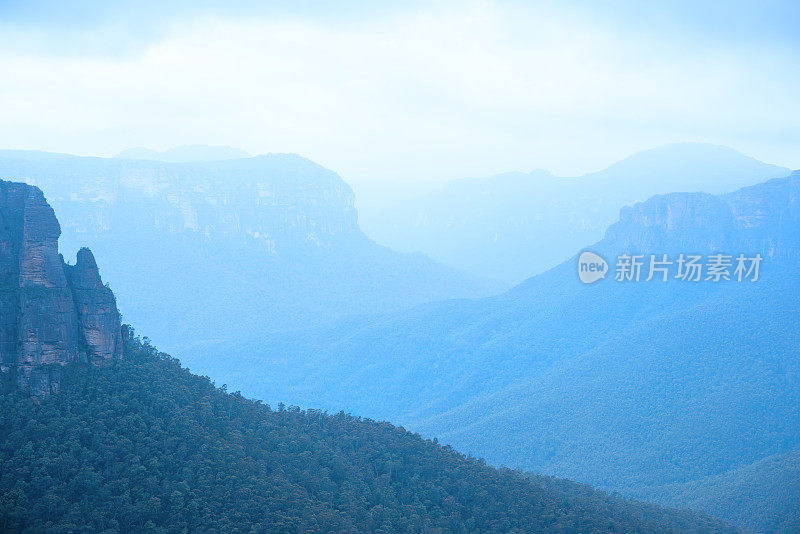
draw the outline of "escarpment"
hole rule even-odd
[[[59,391],[62,366],[72,362],[83,362],[100,365],[121,357],[121,333],[120,318],[113,292],[102,283],[93,254],[87,248],[80,251],[75,265],[66,265],[58,251],[58,241],[61,229],[54,212],[38,188],[20,183],[0,181],[0,390],[17,390],[37,396]]]
[[[682,252],[691,253],[703,251],[733,254],[738,253],[758,254],[766,258],[796,261],[800,256],[800,178],[800,170],[790,175],[723,195],[712,195],[705,193],[676,193],[655,196],[648,200],[622,209],[619,221],[608,228],[604,242],[616,244],[621,251]]]

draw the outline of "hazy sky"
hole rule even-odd
[[[330,2],[266,3],[261,2],[145,1],[114,3],[0,0],[0,147],[49,150],[89,155],[111,155],[132,145],[161,149],[184,144],[220,144],[240,147],[252,153],[296,152],[335,170],[349,180],[390,179],[423,181],[542,168],[567,176],[595,170],[639,150],[674,141],[702,141],[728,145],[756,158],[794,168],[800,167],[800,6],[798,2],[424,2]]]

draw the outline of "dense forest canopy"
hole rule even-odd
[[[124,360],[104,369],[76,364],[66,368],[61,393],[37,400],[13,393],[0,396],[0,530],[4,532],[189,532],[385,532],[548,531],[557,532],[728,531],[727,527],[703,516],[626,501],[567,482],[525,477],[522,473],[496,469],[387,423],[280,406],[275,409],[213,385],[208,378],[197,376],[129,331],[125,337]]]

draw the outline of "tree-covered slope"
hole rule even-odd
[[[432,304],[373,320],[354,321],[320,332],[306,332],[276,343],[288,358],[268,349],[223,366],[207,359],[208,367],[261,399],[291,398],[305,406],[340,407],[369,416],[389,419],[495,463],[533,470],[621,491],[688,482],[718,475],[800,447],[800,281],[797,271],[800,248],[800,172],[726,195],[676,194],[660,196],[622,211],[621,218],[592,249],[610,261],[612,273],[605,279],[587,287],[576,276],[577,257],[497,297]],[[652,281],[629,282],[614,281],[615,259],[619,253],[710,255],[719,252],[763,256],[759,281]]]
[[[597,344],[551,364],[547,369],[493,392],[480,395],[454,409],[415,422],[411,427],[426,434],[432,433],[463,450],[485,455],[492,461],[584,481],[593,485],[620,490],[648,485],[684,482],[717,474],[799,446],[800,364],[796,356],[800,350],[800,290],[788,269],[747,287],[727,286],[710,294],[650,293],[652,308],[636,310],[641,315],[597,336]],[[610,304],[605,310],[603,298],[584,302],[595,314],[616,313]],[[633,289],[625,295],[634,299]]]
[[[208,379],[188,373],[177,361],[128,335],[125,340],[124,360],[106,368],[68,366],[60,394],[37,400],[15,394],[0,396],[0,529],[4,532],[187,532],[469,532],[712,532],[732,530],[717,521],[693,514],[629,502],[562,481],[529,480],[520,473],[498,470],[390,424],[279,406],[277,410],[214,387]]]
[[[800,532],[800,490],[800,449],[770,456],[754,463],[719,475],[708,477],[687,483],[645,489],[636,494],[644,499],[669,505],[685,506],[704,511],[756,532],[766,532],[787,533]]]

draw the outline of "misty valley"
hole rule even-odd
[[[534,516],[543,531],[554,527],[539,514],[544,501],[556,503],[564,526],[616,517],[613,530],[722,531],[738,526],[764,531],[791,531],[797,523],[798,488],[777,478],[797,473],[800,384],[797,275],[800,176],[791,173],[719,194],[665,192],[621,210],[619,219],[586,251],[509,289],[414,254],[393,252],[368,238],[358,226],[351,190],[336,174],[295,155],[187,163],[88,158],[31,152],[0,152],[3,181],[4,331],[3,485],[6,529],[57,528],[80,523],[90,505],[99,529],[206,528],[238,530],[243,524],[292,529],[425,530],[429,523],[445,530],[524,530]],[[613,258],[652,251],[674,258],[681,252],[741,251],[765,256],[758,283],[729,280],[619,282]],[[435,466],[442,453],[468,477],[497,477],[503,497],[490,506],[469,482],[455,494]],[[229,471],[227,484],[245,491],[230,511],[217,481],[206,478],[195,454],[212,446]],[[371,487],[372,503],[332,499],[352,483],[352,476]],[[439,496],[423,498],[408,486],[430,453],[427,483]],[[388,448],[361,450],[357,459],[345,443],[366,431]],[[324,454],[344,462],[334,470],[322,457],[310,472],[295,465],[294,454]],[[277,425],[300,441],[288,450],[257,430]],[[289,504],[288,495],[260,493],[275,484],[276,468],[287,490],[300,491],[308,502]],[[93,406],[97,397],[132,396],[138,408]],[[362,462],[382,454],[388,471],[372,482]],[[185,417],[202,426],[185,435],[164,435]],[[76,266],[64,262],[58,251],[82,243]],[[237,461],[262,471],[263,480],[242,477]],[[70,505],[79,487],[102,499]],[[69,445],[82,459],[64,465],[61,447]],[[28,515],[53,498],[60,504],[43,516]],[[154,348],[161,345],[209,383]],[[521,499],[525,507],[509,511],[505,499]],[[327,491],[307,476],[329,478]],[[140,483],[129,470],[143,461]],[[759,492],[783,486],[765,502]],[[218,512],[199,521],[197,514],[208,507]],[[382,436],[408,444],[394,450]],[[69,426],[49,428],[65,417]],[[311,524],[305,513],[318,506]],[[136,414],[136,427],[122,419]],[[373,518],[378,504],[387,515]]]
[[[800,64],[800,3],[784,0],[722,2],[482,0],[419,2],[333,2],[2,0],[0,12],[0,534],[543,533],[800,534]]]

